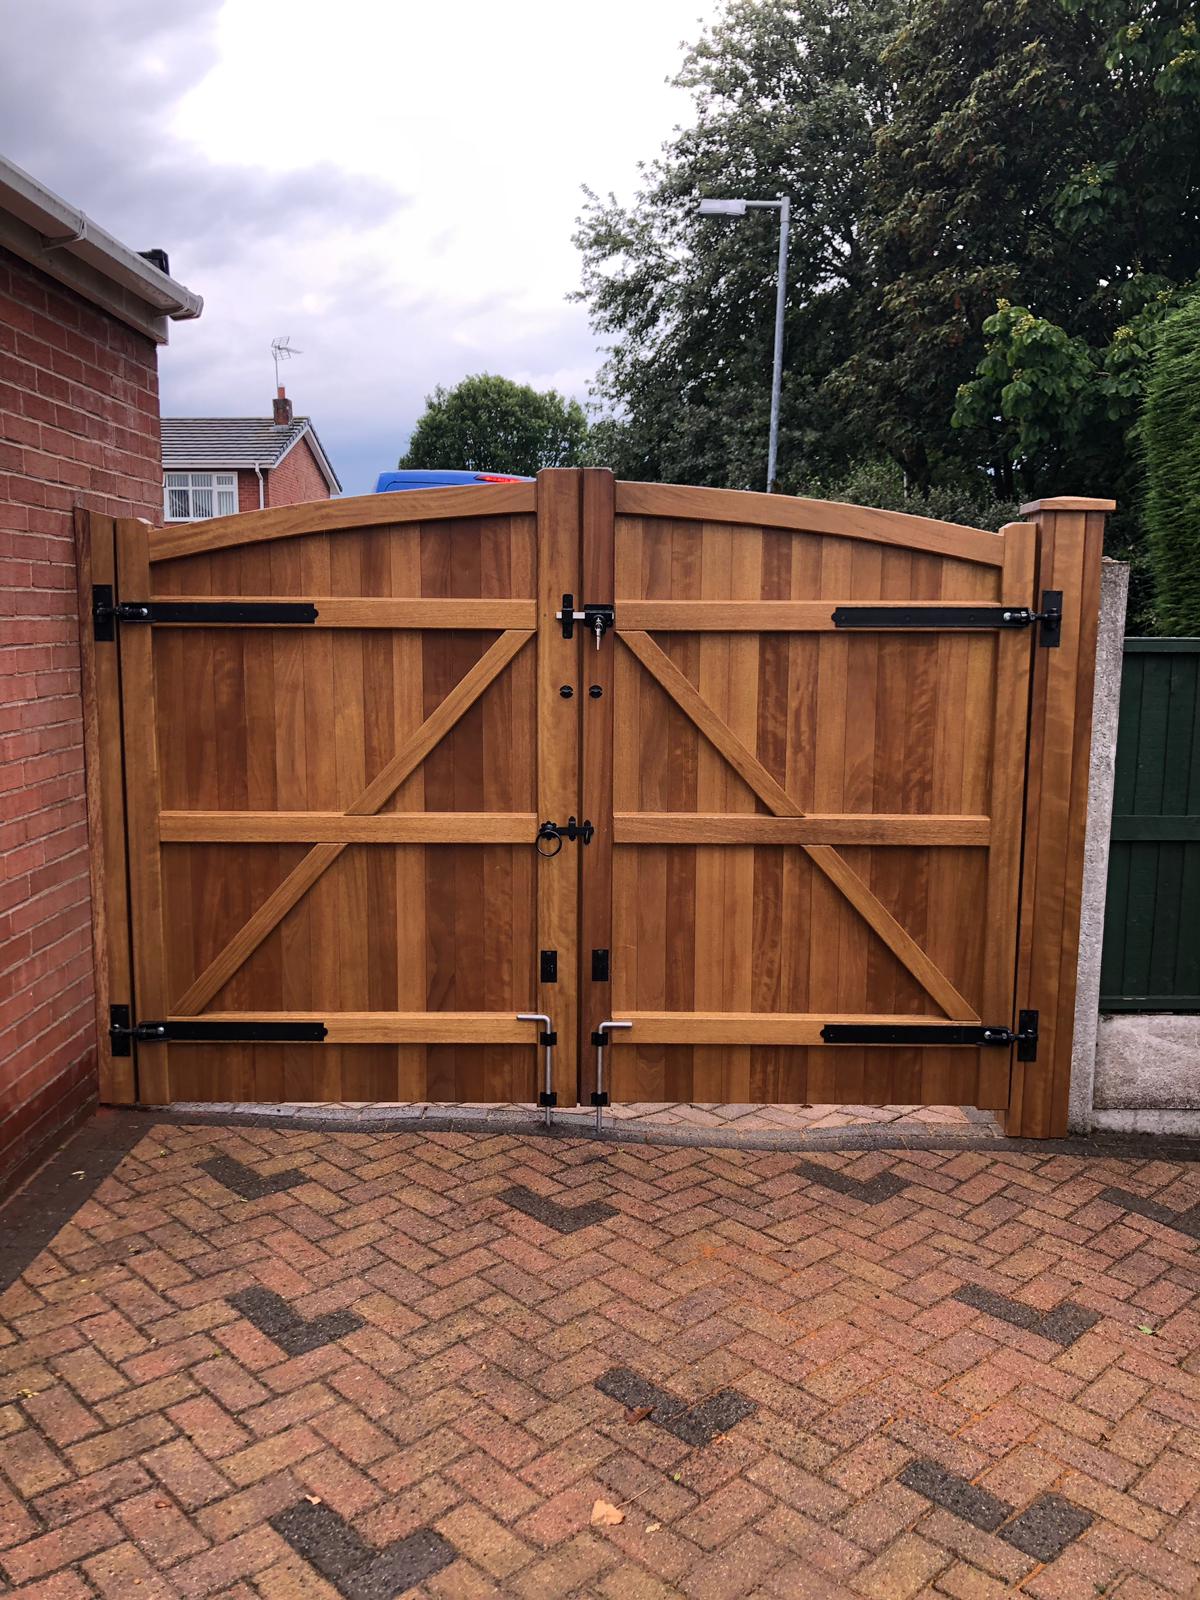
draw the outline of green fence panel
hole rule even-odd
[[[1102,1011],[1200,1011],[1200,638],[1130,638],[1125,641],[1101,980]]]

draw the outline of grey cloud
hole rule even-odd
[[[169,118],[178,100],[204,78],[217,60],[216,23],[222,0],[196,0],[163,6],[162,0],[10,0],[0,8],[6,42],[0,68],[0,150],[130,244],[165,247],[179,276],[229,255],[231,238],[260,239],[307,230],[379,223],[407,202],[384,182],[324,164],[294,171],[269,172],[252,164],[215,163],[169,134]],[[264,63],[263,94],[274,93],[268,62]]]

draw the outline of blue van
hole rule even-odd
[[[440,469],[423,470],[407,470],[384,471],[379,474],[374,491],[378,493],[467,485],[535,481],[530,478],[517,475]]]

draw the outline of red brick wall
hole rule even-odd
[[[329,487],[317,464],[307,439],[305,438],[292,448],[279,465],[267,474],[267,505],[274,507],[331,497]]]
[[[96,1093],[96,1055],[72,507],[162,520],[156,346],[0,248],[0,619],[0,1002],[0,1187],[28,1166]]]
[[[259,509],[259,482],[257,474],[252,470],[237,472],[238,500],[238,513],[248,513]],[[263,476],[265,485],[267,474],[264,470]]]

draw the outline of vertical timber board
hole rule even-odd
[[[581,679],[580,718],[582,725],[582,781],[580,799],[583,813],[597,829],[591,844],[581,850],[580,1028],[580,1099],[594,1087],[591,1036],[601,1022],[611,1017],[613,792],[614,661],[617,643],[615,628],[602,638],[598,651],[592,638],[585,634],[581,644],[584,666]],[[585,469],[582,474],[582,544],[580,605],[615,603],[615,522],[613,473],[605,469]],[[610,979],[593,977],[593,951],[608,952]],[[592,697],[593,686],[601,693]]]
[[[537,770],[538,818],[565,824],[571,814],[580,815],[579,776],[580,629],[568,642],[556,617],[565,593],[572,593],[580,605],[581,472],[576,469],[548,469],[537,476]],[[579,857],[583,844],[565,841],[556,856],[537,858],[537,917],[539,948],[557,950],[557,983],[539,985],[536,1009],[550,1016],[559,1041],[554,1054],[555,1089],[560,1105],[575,1104],[579,1065],[578,949]],[[570,698],[560,694],[563,687],[571,688]]]
[[[1114,508],[1111,501],[1064,497],[1034,502],[1021,509],[1038,526],[1039,544],[1036,598],[1049,588],[1063,591],[1062,641],[1058,649],[1036,648],[1034,653],[1019,955],[1017,973],[1017,1008],[1038,1010],[1040,1033],[1037,1062],[1014,1061],[1006,1132],[1017,1137],[1063,1137],[1066,1132],[1071,1061],[1090,753],[1092,707],[1105,515]]]
[[[97,1028],[99,1099],[104,1104],[132,1104],[136,1097],[132,1056],[114,1058],[109,1044],[109,1005],[131,1003],[129,915],[126,869],[125,809],[118,654],[118,642],[95,640],[92,611],[94,584],[116,587],[114,519],[76,507],[74,515],[83,717],[83,736],[92,910],[92,939]]]
[[[1017,958],[1021,876],[1022,816],[1029,743],[1028,715],[1032,654],[1038,645],[1029,632],[1015,629],[996,634],[996,675],[993,691],[993,743],[989,805],[993,838],[989,849],[986,918],[989,942],[981,999],[981,1015],[1015,1028],[1014,980]],[[1037,529],[1030,523],[1012,523],[1003,528],[1005,547],[1000,603],[1036,608]],[[1008,1103],[1011,1087],[1012,1053],[980,1050],[978,1105],[999,1109]]]
[[[125,770],[129,884],[131,921],[134,1020],[157,1020],[168,1015],[169,997],[166,989],[159,833],[159,786],[152,628],[146,624],[117,625]],[[116,523],[116,557],[118,592],[126,599],[148,599],[152,594],[149,559],[149,523],[124,518]],[[137,1098],[141,1104],[160,1105],[171,1101],[167,1044],[136,1044]],[[187,708],[180,705],[178,715],[187,715]]]

